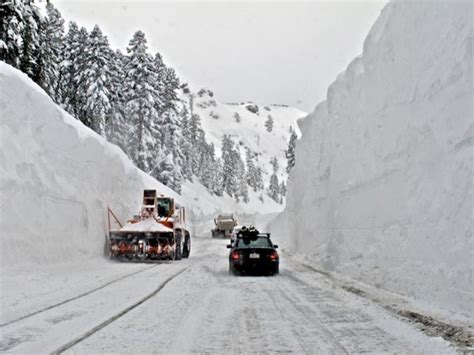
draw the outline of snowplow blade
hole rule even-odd
[[[155,260],[174,259],[175,253],[175,245],[174,234],[170,232],[148,232],[136,231],[132,232],[116,231],[111,231],[109,234],[109,256],[111,259],[134,260]]]

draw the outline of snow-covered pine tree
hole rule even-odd
[[[167,67],[164,63],[161,54],[157,52],[154,57],[155,75],[156,76],[155,89],[158,94],[157,106],[156,108],[159,115],[168,110],[172,110],[177,111],[177,103],[178,99],[177,92],[179,88],[179,80],[175,73],[174,69]]]
[[[223,190],[231,197],[235,196],[238,191],[238,183],[234,169],[235,165],[234,143],[229,135],[224,134],[222,140],[222,151],[223,177],[222,182]]]
[[[273,128],[274,120],[273,122],[273,117],[270,115],[268,115],[268,117],[266,121],[265,120],[265,125],[266,129],[268,132],[272,132]]]
[[[33,4],[29,3],[24,5],[24,12],[23,14],[24,24],[21,35],[22,37],[22,43],[19,69],[35,80],[38,69],[38,53],[40,44],[39,39],[39,32],[42,19],[39,15],[38,9]]]
[[[257,177],[257,170],[255,164],[253,160],[253,155],[251,151],[247,147],[246,152],[246,164],[247,166],[246,175],[245,179],[247,183],[255,192],[258,190]]]
[[[69,22],[68,30],[63,40],[63,47],[62,60],[59,67],[60,80],[58,81],[57,92],[60,104],[71,114],[75,117],[75,107],[77,88],[75,85],[74,79],[76,75],[74,62],[76,60],[79,49],[79,28],[75,22]]]
[[[176,110],[176,103],[178,99],[178,95],[177,93],[179,89],[179,84],[180,86],[179,80],[174,69],[170,67],[165,67],[164,78],[164,84],[165,90],[163,94],[165,106],[164,107],[165,110]]]
[[[0,3],[0,60],[4,61],[9,64],[17,68],[20,66],[20,57],[22,42],[22,35],[24,24],[24,20],[23,15],[24,11],[23,2],[19,0],[11,0]]]
[[[159,129],[161,135],[159,139],[161,146],[158,148],[165,153],[167,161],[169,161],[171,155],[173,165],[171,166],[167,163],[168,174],[173,177],[171,186],[168,181],[161,181],[160,179],[161,171],[157,172],[158,176],[153,170],[150,172],[152,176],[156,176],[159,180],[179,193],[181,189],[181,183],[183,179],[181,167],[185,164],[185,156],[182,150],[184,139],[181,129],[179,118],[174,111],[170,109],[163,113],[161,119],[161,125]],[[152,167],[152,161],[148,164]]]
[[[67,111],[76,118],[84,122],[86,121],[86,113],[85,109],[86,101],[86,94],[82,86],[83,72],[85,69],[87,54],[86,49],[88,44],[89,36],[87,30],[83,27],[79,28],[74,22],[70,22],[68,32],[64,41],[64,55],[60,67],[60,71],[61,79],[60,88],[62,100],[61,101],[66,111]]]
[[[124,95],[122,89],[123,82],[125,77],[124,68],[127,58],[126,56],[122,54],[120,50],[113,53],[109,66],[110,70],[110,77],[109,88],[111,108],[107,116],[106,131],[106,136],[108,140],[120,146],[125,152],[126,148],[127,136],[129,128],[128,122],[127,122],[124,110],[125,110]]]
[[[291,171],[295,164],[295,148],[296,144],[297,136],[294,130],[292,130],[289,141],[288,148],[285,152],[287,160],[287,165],[286,170],[289,175]]]
[[[197,114],[193,114],[189,122],[189,131],[190,143],[192,148],[191,153],[192,158],[191,165],[194,176],[200,176],[201,167],[202,162],[200,154],[202,151],[202,137],[205,135],[201,127],[200,116]]]
[[[193,181],[193,171],[192,167],[193,157],[193,146],[191,141],[190,124],[190,114],[185,104],[179,110],[181,130],[183,137],[182,150],[184,157],[184,161],[182,166],[182,170],[183,178],[190,181]]]
[[[268,192],[268,196],[276,202],[279,203],[280,201],[280,187],[279,183],[278,178],[275,172],[271,175],[270,180]]]
[[[273,172],[270,178],[270,180],[268,192],[269,197],[273,199],[275,201],[279,203],[280,201],[280,186],[277,175],[278,169],[279,171],[278,161],[276,157],[272,157],[270,161],[271,164],[273,169]]]
[[[213,169],[212,190],[217,196],[223,196],[224,191],[223,186],[223,166],[221,158],[217,158]]]
[[[153,58],[154,72],[155,79],[154,83],[154,87],[156,94],[155,105],[155,109],[157,112],[158,116],[161,116],[166,110],[165,96],[166,88],[165,78],[166,74],[166,67],[162,59],[161,54],[157,52]]]
[[[264,189],[263,174],[262,168],[258,166],[256,169],[255,174],[255,184],[258,192],[259,191]]]
[[[113,60],[113,53],[110,48],[108,42],[107,37],[103,35],[98,25],[95,25],[90,35],[87,44],[85,63],[85,67],[81,74],[81,80],[80,87],[83,88],[85,95],[85,105],[84,109],[86,114],[84,123],[105,138],[106,128],[106,118],[111,109],[110,94],[109,90],[111,77],[109,68],[110,64]]]
[[[202,145],[203,146],[202,161],[200,173],[200,180],[207,189],[212,192],[215,190],[214,181],[214,176],[216,173],[216,162],[214,144],[208,144],[204,141]]]
[[[160,161],[157,166],[154,176],[161,182],[175,191],[181,194],[181,182],[182,178],[179,167],[176,165],[171,152],[169,152],[161,158],[158,158]]]
[[[64,20],[58,10],[48,1],[46,7],[47,15],[44,19],[39,34],[40,44],[38,54],[38,62],[37,77],[38,83],[49,95],[54,101],[59,102],[60,96],[57,89],[60,73],[60,64],[62,60],[64,27]]]
[[[155,100],[157,96],[155,88],[155,71],[152,57],[147,52],[147,48],[145,34],[138,30],[133,36],[127,49],[129,56],[124,69],[125,75],[124,86],[123,84],[126,107],[126,114],[130,122],[131,129],[128,136],[127,152],[138,167],[146,171],[149,171],[148,163],[150,156],[156,155],[156,151],[147,149],[146,145],[148,141],[152,139],[153,133],[157,119],[157,113],[155,107]]]
[[[246,180],[246,176],[245,165],[238,150],[234,150],[235,168],[235,172],[238,184],[238,190],[235,196],[236,201],[239,202],[240,199],[247,204],[249,202],[248,185]]]

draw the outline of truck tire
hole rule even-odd
[[[176,244],[175,251],[174,260],[181,260],[182,256],[182,248],[181,237],[177,237],[176,240]]]
[[[184,258],[188,258],[190,254],[191,248],[191,240],[189,235],[187,233],[185,237],[185,242],[183,248],[183,252],[182,257]]]

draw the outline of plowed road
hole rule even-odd
[[[406,353],[449,353],[455,350],[439,338],[429,337],[413,326],[368,300],[348,292],[334,285],[330,279],[303,266],[281,253],[280,275],[272,277],[236,277],[228,274],[226,241],[195,237],[191,258],[187,260],[156,264],[132,264],[101,261],[62,277],[59,269],[56,274],[33,280],[22,290],[11,277],[2,280],[2,309],[0,321],[0,352],[23,353],[82,353],[86,354],[102,352],[141,353],[271,353],[280,352],[334,354],[371,352]]]

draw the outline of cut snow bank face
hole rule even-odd
[[[48,96],[24,74],[0,61],[0,213],[1,267],[18,264],[63,262],[81,258],[97,257],[103,255],[107,226],[107,204],[111,207],[122,222],[139,212],[143,188],[155,188],[160,193],[180,199],[178,195],[135,167],[118,147],[109,143],[56,106]]]
[[[310,255],[319,267],[344,274],[372,285],[405,295],[424,303],[468,317],[473,317],[474,292],[472,280],[474,260],[473,223],[473,147],[474,137],[472,71],[472,1],[460,2],[393,2],[387,5],[366,39],[362,56],[354,60],[329,88],[326,101],[317,106],[314,112],[299,123],[303,136],[297,143],[297,158],[288,189],[286,210],[271,224],[276,238],[288,238],[286,243],[299,251]]]

